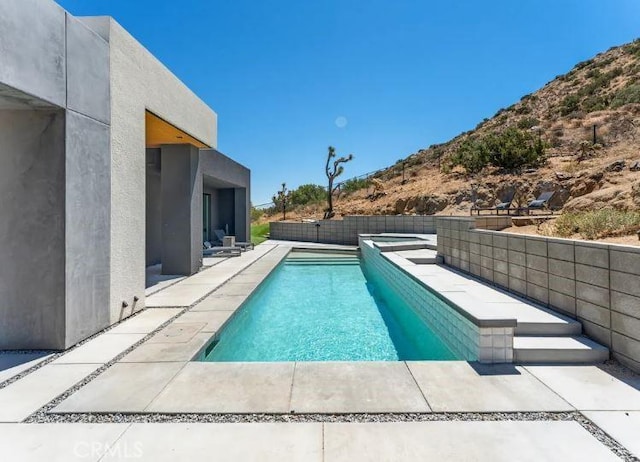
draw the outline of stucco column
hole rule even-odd
[[[199,164],[199,151],[195,146],[187,145],[162,145],[161,150],[162,253],[162,274],[174,274],[189,275],[197,272],[202,263],[202,176]]]

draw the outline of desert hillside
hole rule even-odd
[[[558,77],[533,94],[523,96],[520,101],[479,123],[475,129],[460,135],[444,144],[430,146],[375,174],[373,181],[383,187],[383,193],[375,195],[371,180],[352,182],[348,192],[341,193],[336,203],[336,216],[351,214],[468,214],[473,195],[479,205],[493,205],[511,187],[517,188],[516,204],[523,205],[543,191],[553,189],[556,193],[552,203],[566,211],[608,208],[631,210],[640,208],[640,39],[629,44],[611,49],[577,65],[569,72]],[[544,146],[544,154],[535,165],[509,169],[488,165],[481,168],[465,168],[457,162],[468,143],[513,129]],[[287,218],[320,218],[324,204],[301,207]]]

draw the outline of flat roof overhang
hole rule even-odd
[[[149,111],[145,111],[145,120],[146,148],[157,148],[162,145],[173,144],[190,144],[201,149],[211,147],[192,136]]]

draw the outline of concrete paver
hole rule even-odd
[[[240,295],[247,296],[251,294],[255,290],[258,285],[257,283],[244,283],[228,282],[217,291],[218,295],[229,296],[236,296]]]
[[[635,457],[640,458],[640,411],[586,411],[582,413],[610,436],[620,443],[632,453]]]
[[[440,412],[504,412],[537,411],[568,411],[574,408],[521,367],[515,367],[511,365],[491,365],[471,364],[463,361],[425,362],[407,362],[410,371],[420,387],[433,411]]]
[[[579,410],[640,410],[640,379],[628,384],[621,381],[595,366],[525,366],[527,370],[572,405]]]
[[[191,311],[186,313],[175,321],[175,325],[186,323],[203,323],[204,325],[200,331],[201,332],[206,332],[213,333],[218,331],[229,319],[233,315],[234,311]]]
[[[560,462],[577,461],[620,461],[617,457],[576,422],[562,421],[543,422],[521,421],[476,421],[472,422],[452,421],[436,421],[417,423],[365,423],[361,424],[347,423],[325,424],[324,462],[406,461],[442,461],[455,460],[496,462],[501,461],[556,461]]]
[[[123,363],[143,363],[166,362],[184,362],[191,361],[211,339],[212,333],[199,333],[187,342],[170,342],[166,343],[154,342],[146,342],[135,349],[119,361]]]
[[[139,456],[134,460],[160,462],[212,460],[219,462],[259,461],[264,462],[287,462],[291,461],[322,462],[322,424],[309,423],[249,424],[240,423],[232,424],[167,424],[132,424],[119,441],[117,445],[128,448],[137,448]],[[121,460],[117,455],[106,455],[103,461]]]
[[[170,308],[168,309],[147,309],[141,313],[132,318],[125,320],[108,332],[113,334],[118,333],[141,333],[146,334],[150,333],[182,311],[182,309]]]
[[[127,455],[134,456],[134,447],[117,446],[116,441],[130,425],[126,424],[107,423],[109,424],[0,424],[0,446],[3,460],[15,462],[64,462],[77,461],[88,462],[97,461],[109,451],[120,454],[124,460]]]
[[[199,333],[206,323],[173,322],[173,323],[163,329],[150,338],[146,343],[182,343],[189,342],[195,335]]]
[[[52,354],[44,353],[21,353],[8,352],[0,354],[0,383],[1,383],[23,372],[49,358],[53,355]]]
[[[206,311],[235,311],[246,300],[246,296],[242,295],[234,296],[222,296],[214,292],[214,293],[193,307],[189,312]]]
[[[289,406],[294,363],[259,363],[191,362],[173,379],[147,409],[150,412],[174,413],[179,412],[210,413],[289,413]]]
[[[156,293],[147,299],[146,306],[150,308],[171,307],[186,307],[191,305],[217,288],[220,284],[191,284],[181,285],[186,281],[183,281],[170,287],[163,291]]]
[[[62,364],[58,365],[48,364],[0,390],[0,422],[20,422],[51,401],[88,375],[94,372],[100,366],[96,364]]]
[[[297,413],[302,413],[403,412],[429,412],[430,409],[420,390],[403,362],[297,362],[295,371],[291,402],[291,409]]]
[[[142,412],[164,387],[184,365],[184,363],[167,363],[116,363],[85,386],[70,396],[56,407],[52,412]]]
[[[52,364],[77,364],[84,363],[103,364],[108,362],[121,353],[142,339],[146,335],[141,333],[133,334],[104,333],[91,340],[71,351],[57,358]]]

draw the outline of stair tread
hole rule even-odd
[[[527,349],[549,350],[553,349],[566,350],[608,350],[607,348],[583,336],[566,336],[558,337],[536,336],[516,336],[513,340],[513,348],[522,350]]]

